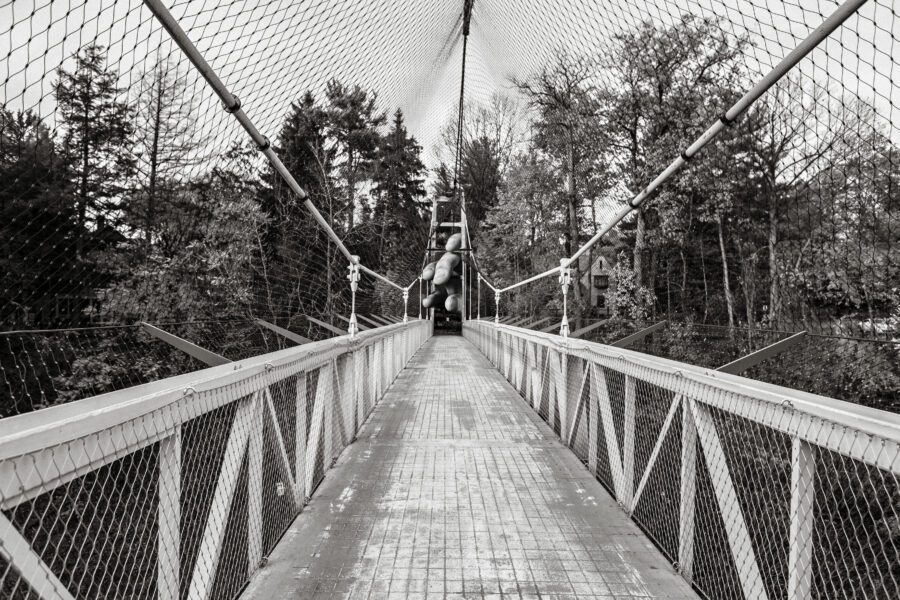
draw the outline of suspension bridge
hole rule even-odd
[[[898,227],[900,223],[896,48],[900,19],[891,1],[810,2],[598,2],[326,3],[72,0],[0,3],[3,121],[0,136],[2,210],[9,221],[0,298],[0,599],[523,598],[807,599],[900,597],[900,386]],[[522,156],[489,205],[480,203],[476,161],[482,141],[496,170]],[[656,145],[613,168],[592,153],[618,125],[631,132],[620,158],[647,140]],[[505,101],[491,114],[467,108],[510,82],[529,109],[509,120]],[[406,131],[403,113],[419,141],[444,147],[427,201],[418,141]],[[484,142],[490,129],[512,139],[517,118],[532,124],[527,149]],[[613,93],[645,78],[657,87],[635,87],[621,103]],[[680,78],[662,117],[663,87]],[[719,247],[688,256],[708,235]],[[674,302],[672,264],[684,266]],[[704,309],[688,310],[691,284]],[[399,106],[391,126],[378,110]],[[637,57],[617,74],[626,50]],[[596,57],[573,60],[576,47]]]

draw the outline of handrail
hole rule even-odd
[[[655,370],[661,374],[718,387],[724,391],[753,396],[762,401],[780,407],[784,407],[855,429],[862,433],[892,441],[900,446],[900,415],[850,402],[802,391],[669,359],[650,355],[638,351],[575,338],[562,338],[558,335],[506,325],[480,322],[475,321],[472,325],[505,331],[546,347],[561,350],[584,357],[595,357]]]
[[[41,598],[87,597],[92,578],[133,568],[129,551],[110,551],[108,561],[96,564],[71,563],[45,550],[60,542],[88,545],[87,538],[108,536],[104,520],[60,520],[58,513],[86,500],[111,515],[123,518],[134,502],[150,502],[155,508],[142,518],[156,519],[157,526],[126,532],[107,544],[136,542],[155,556],[156,569],[138,574],[153,579],[160,597],[173,598],[188,584],[191,597],[211,598],[217,573],[243,552],[251,568],[238,577],[246,581],[263,561],[268,535],[282,532],[301,509],[344,447],[351,443],[370,412],[417,349],[432,335],[432,322],[417,320],[298,346],[30,413],[0,420],[0,556],[8,566],[3,585],[30,588]],[[227,522],[244,518],[243,548],[228,539]],[[229,515],[241,496],[248,497],[247,510]],[[197,551],[196,557],[183,557],[184,540]]]
[[[814,583],[822,579],[841,586],[844,574],[823,566],[822,558],[852,561],[858,580],[884,581],[895,559],[891,549],[896,547],[896,492],[900,469],[900,415],[607,345],[534,332],[523,328],[469,321],[463,324],[463,334],[477,346],[576,455],[676,566],[678,571],[707,597],[731,596],[734,584],[744,598],[768,599],[775,589],[779,597],[810,598]],[[699,536],[720,536],[721,544],[695,543]],[[713,565],[716,572],[696,568],[697,564]],[[753,357],[764,359],[770,348]],[[877,590],[893,589],[894,581]]]

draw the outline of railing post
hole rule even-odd
[[[688,400],[682,404],[681,470],[680,477],[680,505],[678,562],[680,572],[687,581],[693,581],[694,530],[695,524],[696,475],[696,455],[697,435],[696,426],[691,412],[688,407]]]
[[[250,433],[248,443],[248,477],[247,481],[248,503],[248,577],[252,575],[261,565],[263,553],[263,496],[262,483],[263,479],[264,431],[263,411],[265,407],[263,402],[264,392],[259,392],[255,395],[253,407],[253,415],[250,421]]]
[[[500,295],[500,291],[495,291],[495,325],[499,325],[499,315]]]
[[[481,319],[480,304],[480,286],[482,277],[479,272],[477,275],[477,319],[479,320]]]
[[[359,256],[353,254],[351,263],[348,268],[349,270],[348,278],[350,282],[351,290],[351,308],[350,321],[348,327],[348,332],[351,338],[355,338],[358,333],[358,324],[355,309],[356,292],[358,288],[359,278]]]
[[[623,499],[625,507],[631,512],[632,501],[634,493],[634,478],[635,440],[636,380],[631,376],[626,374],[625,379],[624,408],[623,444],[623,485],[624,495]]]
[[[162,600],[179,600],[180,569],[181,477],[181,426],[176,426],[175,431],[169,436],[160,441],[158,462],[159,468],[158,491],[158,555],[157,564],[158,576],[157,580],[158,598]]]
[[[404,313],[403,322],[406,323],[408,322],[408,310],[409,288],[404,289],[402,294],[403,296],[404,309]]]
[[[566,339],[569,335],[569,327],[567,315],[567,295],[569,287],[571,283],[571,269],[569,266],[569,259],[563,257],[560,261],[559,283],[561,287],[563,299],[563,312],[560,330],[560,336]]]
[[[815,489],[816,451],[815,447],[795,437],[792,441],[791,495],[788,573],[788,600],[806,600],[811,597],[813,536],[815,509]]]

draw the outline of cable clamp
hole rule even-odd
[[[258,149],[263,152],[269,149],[271,145],[269,140],[266,136],[262,136],[263,140],[263,143],[258,145]]]
[[[224,110],[230,114],[232,114],[241,108],[241,101],[237,96],[232,94],[232,105],[225,104],[223,101],[223,106]]]

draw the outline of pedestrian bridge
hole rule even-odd
[[[897,596],[897,475],[900,469],[900,418],[891,414],[613,347],[484,321],[466,321],[462,336],[432,336],[432,321],[413,320],[271,353],[0,421],[0,537],[3,598],[739,598],[848,597],[892,598]]]

